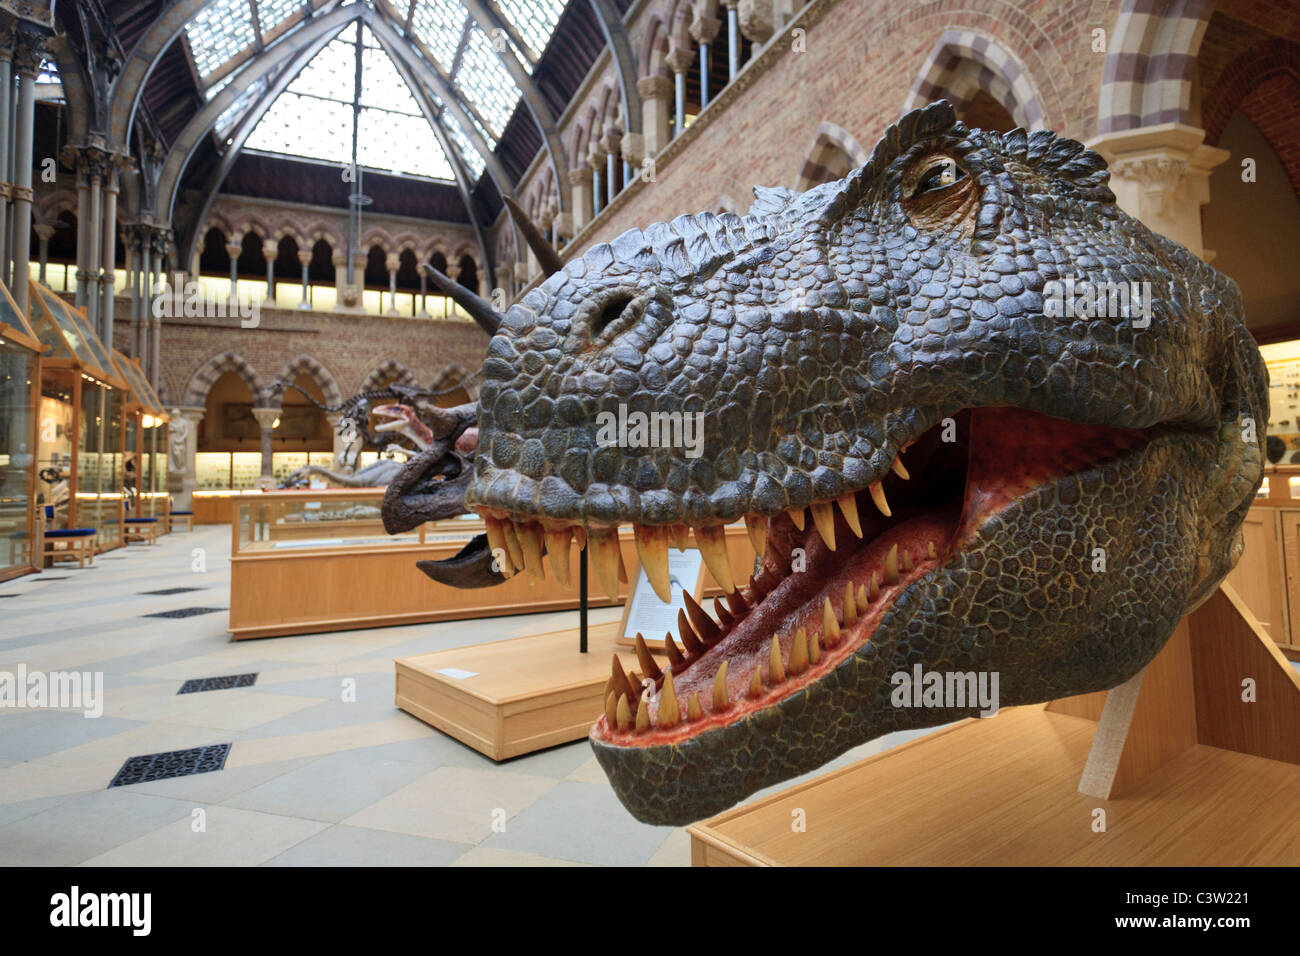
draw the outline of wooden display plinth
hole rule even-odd
[[[616,646],[617,621],[588,627],[588,654],[579,653],[577,628],[396,659],[396,706],[497,761],[584,738],[603,711],[603,690],[610,673],[611,655],[619,651],[626,669],[636,668],[635,656]],[[454,676],[467,671],[474,676]]]
[[[1009,709],[992,718],[968,720],[690,827],[694,865],[1300,865],[1300,679],[1230,587],[1224,586],[1186,620],[1143,673],[1110,692]],[[1243,680],[1252,680],[1257,698],[1243,701]],[[1097,809],[1105,810],[1105,831],[1097,831]]]

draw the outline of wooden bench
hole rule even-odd
[[[177,523],[184,522],[186,531],[189,532],[193,530],[194,513],[192,510],[171,510],[169,514],[169,530],[175,530]]]
[[[125,519],[124,541],[129,542],[137,540],[153,546],[157,540],[159,518],[153,517],[132,517]]]
[[[53,563],[65,559],[76,558],[83,569],[87,560],[93,565],[95,552],[96,532],[94,528],[63,529],[45,530],[43,535],[42,558],[50,558]],[[63,542],[65,547],[59,548],[59,542]]]

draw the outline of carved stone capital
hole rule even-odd
[[[641,78],[637,82],[636,87],[641,100],[669,100],[673,95],[674,89],[672,80],[667,77],[655,75]]]
[[[277,240],[271,239],[267,239],[263,241],[262,250],[264,257],[269,262],[274,261],[279,256],[279,244]]]
[[[33,202],[34,195],[31,187],[20,186],[15,184],[11,186],[12,194],[11,192],[13,203],[24,202],[29,204]]]
[[[589,168],[577,167],[579,168],[571,168],[568,174],[569,182],[572,187],[579,188],[585,187],[590,189],[593,179],[593,171]]]
[[[400,255],[396,253],[389,253],[385,259],[385,268],[391,273],[398,271],[400,267]]]
[[[623,160],[633,167],[639,167],[645,157],[645,136],[640,133],[630,133],[623,136],[621,144],[621,151]]]
[[[34,78],[37,74],[41,63],[47,56],[46,37],[33,31],[20,28],[16,30],[12,57],[14,69],[20,75]]]
[[[280,408],[266,407],[259,408],[255,407],[250,410],[260,426],[264,430],[268,430],[274,427],[275,422],[280,416],[281,412]]]
[[[742,35],[756,44],[763,44],[773,35],[775,21],[773,0],[739,0],[736,4],[739,28]]]
[[[721,27],[721,20],[711,16],[704,16],[694,20],[690,27],[690,34],[697,43],[710,44],[714,41]]]
[[[674,73],[684,73],[689,71],[694,63],[695,57],[693,50],[686,44],[673,46],[665,57],[665,62]]]
[[[454,281],[458,279],[461,271],[460,265],[453,263],[448,263],[443,273],[450,279]]]
[[[309,266],[313,257],[313,252],[310,250],[300,250],[297,254],[298,261],[303,266]]]
[[[227,254],[232,260],[236,260],[241,256],[243,249],[242,243],[232,242],[227,242],[224,247]]]

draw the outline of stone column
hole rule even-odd
[[[40,282],[46,283],[46,275],[48,259],[48,243],[55,231],[52,225],[42,223],[34,226],[33,228],[38,238],[39,246],[39,270],[38,277]]]
[[[1208,262],[1213,259],[1213,252],[1204,249],[1201,225],[1201,207],[1209,202],[1209,176],[1214,167],[1229,157],[1229,151],[1204,145],[1204,130],[1179,123],[1168,123],[1105,134],[1086,144],[1106,158],[1111,170],[1110,186],[1120,207],[1153,230],[1183,245]]]
[[[76,293],[75,304],[78,308],[85,308],[88,296],[89,282],[88,264],[89,252],[89,242],[87,225],[90,220],[90,167],[78,150],[65,149],[65,157],[70,157],[70,164],[75,170],[77,197]]]
[[[389,275],[389,284],[390,304],[386,314],[392,316],[398,316],[399,313],[396,308],[397,278],[397,273],[400,266],[400,255],[396,253],[389,253],[385,260],[385,266]]]
[[[12,199],[12,184],[10,180],[8,158],[13,147],[11,128],[7,122],[0,122],[0,169],[0,281],[9,282],[8,269],[11,257],[4,226],[8,218],[10,204]],[[10,114],[13,85],[12,63],[14,35],[12,30],[5,28],[0,31],[0,118],[7,118]]]
[[[201,257],[205,247],[204,237],[200,235],[195,242],[192,261],[190,265],[190,274],[193,280],[197,282],[201,274]]]
[[[107,157],[100,150],[88,150],[89,174],[88,217],[85,222],[78,221],[78,229],[87,231],[86,248],[87,258],[84,267],[87,274],[86,308],[87,318],[92,328],[99,328],[99,308],[101,301],[102,225],[102,187],[107,165]]]
[[[701,100],[701,111],[706,108],[710,100],[709,80],[710,54],[711,45],[721,26],[721,22],[715,17],[711,15],[712,11],[704,12],[710,7],[716,8],[715,4],[705,3],[700,15],[692,23],[690,29],[691,36],[699,44],[699,52]]]
[[[197,486],[196,463],[198,429],[206,411],[205,406],[180,406],[172,408],[168,433],[169,441],[168,456],[168,490],[174,499],[174,507],[179,510],[192,510],[193,493]]]
[[[689,69],[693,58],[688,43],[672,46],[665,60],[674,74],[674,114],[673,137],[679,136],[685,127],[685,107],[686,73]]]
[[[618,179],[618,168],[621,158],[621,152],[622,130],[612,126],[606,129],[602,142],[605,151],[606,161],[606,204],[612,202],[620,190]]]
[[[740,62],[741,46],[737,5],[740,0],[722,0],[726,13],[728,44],[728,83],[734,81],[740,69]]]
[[[231,303],[236,303],[238,299],[237,283],[238,271],[238,260],[242,252],[242,242],[236,242],[228,237],[225,249],[230,260],[229,274],[230,284],[228,298]]]
[[[476,270],[479,288],[478,293],[482,299],[490,299],[492,292],[490,278],[485,264],[479,264]]]
[[[149,313],[151,319],[152,341],[150,347],[151,382],[156,391],[161,387],[161,337],[162,319],[154,314],[151,306]],[[164,274],[170,237],[166,231],[156,228],[153,233],[154,247],[157,257],[157,270],[160,277]]]
[[[252,412],[261,429],[261,451],[262,457],[260,478],[257,485],[262,488],[274,488],[275,484],[272,467],[273,443],[273,426],[280,416],[280,409],[269,407],[254,407]]]
[[[513,296],[512,279],[513,267],[507,263],[496,265],[496,275],[497,287],[501,289],[504,293],[507,301],[511,300]]]
[[[138,280],[139,264],[139,239],[134,224],[123,222],[123,240],[125,249],[126,283],[125,290],[128,302],[127,318],[129,322],[128,341],[125,351],[129,357],[139,358],[139,284]]]
[[[146,225],[141,225],[138,232],[140,249],[141,265],[138,283],[141,292],[137,307],[139,318],[137,348],[137,354],[141,357],[142,367],[149,375],[151,365],[149,358],[150,350],[150,328],[152,319],[153,283],[153,247],[152,228]]]
[[[593,145],[593,149],[588,156],[588,163],[592,176],[591,183],[592,215],[593,219],[598,216],[604,207],[604,189],[603,184],[604,154],[598,143]]]
[[[332,254],[331,259],[335,272],[336,302],[336,309],[343,308],[345,292],[348,285],[346,272],[347,258],[346,252],[342,252],[335,250]]]
[[[13,63],[19,77],[14,146],[13,212],[14,222],[12,258],[13,264],[11,291],[20,315],[28,314],[30,250],[33,193],[32,188],[34,110],[35,100],[35,78],[44,54],[43,37],[20,32]]]
[[[275,295],[275,277],[274,270],[279,251],[279,243],[273,239],[264,239],[262,249],[263,254],[267,264],[267,297],[269,305],[274,305]]]
[[[418,268],[420,285],[419,308],[417,316],[421,318],[429,318],[430,316],[427,310],[427,274],[424,268]],[[448,270],[452,269],[449,263]]]
[[[592,204],[592,172],[589,168],[577,167],[569,170],[569,181],[571,186],[572,206],[572,220],[574,235],[580,232],[593,217]]]
[[[672,115],[669,103],[673,94],[673,84],[666,76],[651,76],[638,79],[637,89],[642,105],[642,127],[644,139],[644,155],[654,157],[667,145],[672,135]]]
[[[108,160],[105,172],[102,199],[102,236],[101,245],[103,261],[103,277],[101,283],[102,294],[99,330],[101,338],[107,348],[113,349],[115,309],[115,276],[117,229],[117,203],[119,191],[119,169],[122,157],[113,157]]]
[[[311,306],[309,299],[309,266],[314,254],[310,250],[304,251],[300,250],[297,254],[301,267],[302,298],[297,308],[301,310],[309,310]]]
[[[458,263],[448,262],[445,273],[450,280],[454,281],[458,281],[461,273],[461,269]],[[422,308],[421,317],[430,317],[426,309]],[[444,297],[444,310],[451,306]],[[424,278],[424,274],[422,270],[422,282]],[[424,294],[422,285],[422,300]],[[446,315],[444,312],[444,319]]]

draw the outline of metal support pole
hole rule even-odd
[[[709,43],[700,43],[700,78],[701,100],[701,111],[708,106],[709,100]]]
[[[729,6],[727,12],[729,65],[728,83],[733,82],[738,74],[741,49],[740,37],[738,23],[738,9],[734,6]]]

